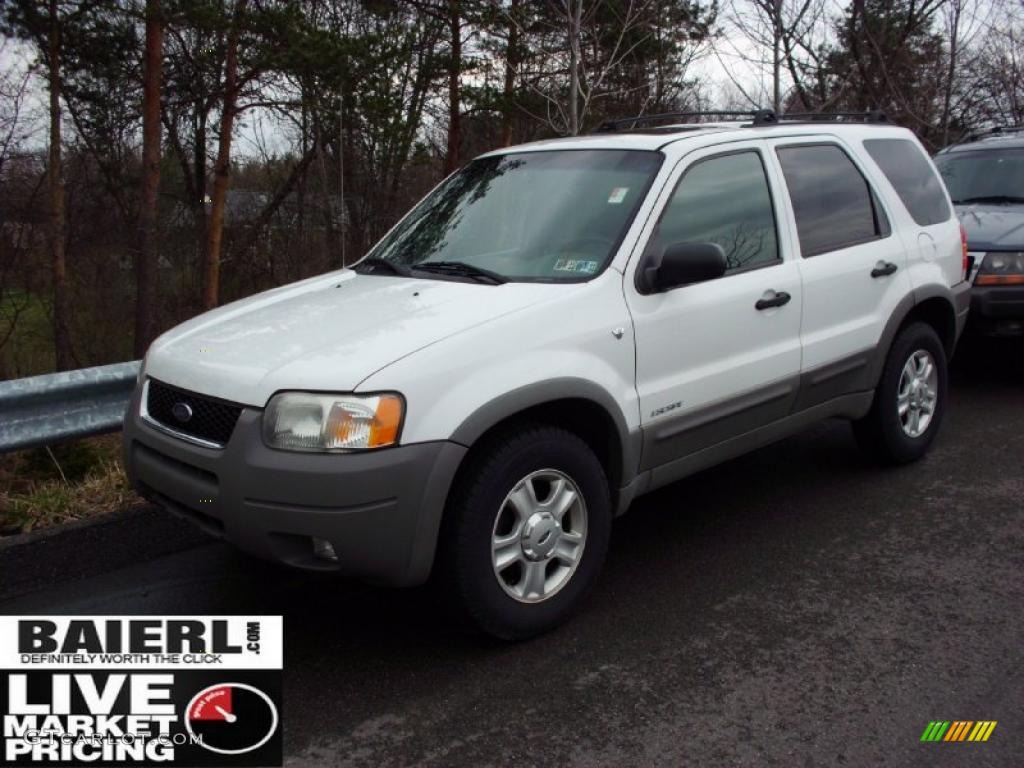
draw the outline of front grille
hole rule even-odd
[[[149,417],[156,422],[174,431],[220,445],[226,444],[229,440],[242,409],[241,407],[175,388],[150,378],[148,386],[147,409]],[[177,405],[187,406],[191,413],[191,417],[185,420],[179,419],[173,411]]]

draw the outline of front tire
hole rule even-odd
[[[914,322],[900,331],[893,343],[883,369],[870,411],[863,419],[853,422],[854,435],[861,448],[872,458],[888,464],[904,464],[921,458],[929,449],[939,429],[945,411],[948,385],[947,361],[944,347],[934,329],[926,323]]]
[[[501,640],[519,640],[546,632],[565,621],[576,610],[596,580],[607,551],[612,519],[610,493],[604,470],[591,448],[578,435],[554,426],[536,425],[499,435],[481,446],[448,505],[439,555],[443,586],[460,617],[476,629]]]

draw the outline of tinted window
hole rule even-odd
[[[719,244],[725,252],[729,269],[734,270],[775,262],[779,259],[774,214],[768,185],[760,155],[755,152],[743,152],[703,160],[688,169],[674,191],[652,240],[652,247],[659,248],[685,242],[711,242]]]
[[[955,204],[977,203],[1016,204],[1024,203],[1024,149],[1000,148],[981,151],[959,151],[939,155],[935,161]]]
[[[803,257],[809,257],[869,240],[888,233],[888,226],[865,179],[844,151],[835,145],[806,145],[779,148],[777,152],[783,169],[793,206]]]
[[[951,214],[942,186],[931,165],[920,149],[914,142],[904,139],[877,139],[864,141],[864,146],[890,182],[916,223],[922,227],[947,221]]]

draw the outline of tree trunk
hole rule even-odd
[[[143,106],[143,176],[137,235],[135,356],[141,358],[155,336],[157,327],[157,276],[158,268],[156,247],[157,209],[160,178],[161,142],[160,110],[163,50],[163,25],[160,0],[148,0],[146,11],[146,37]]]
[[[773,0],[772,22],[773,32],[773,84],[772,109],[778,115],[781,110],[781,71],[782,67],[781,48],[783,30],[782,25],[782,0]]]
[[[449,0],[449,10],[448,17],[451,40],[451,59],[448,69],[449,80],[448,84],[449,98],[449,125],[446,156],[444,166],[444,172],[446,176],[456,170],[459,165],[459,152],[461,141],[461,105],[460,84],[462,49],[461,38],[462,28],[459,4],[459,0]]]
[[[511,0],[511,5],[508,12],[509,22],[504,74],[502,123],[501,130],[501,146],[510,146],[513,142],[513,102],[515,94],[515,78],[518,65],[519,30],[517,13],[520,0]]]
[[[230,172],[230,157],[233,127],[237,109],[237,51],[241,21],[248,0],[238,0],[227,41],[223,105],[219,128],[217,160],[215,166],[213,191],[209,221],[204,276],[203,308],[208,310],[218,306],[220,290],[220,268],[225,211]]]
[[[195,214],[195,222],[196,252],[205,258],[208,225],[207,172],[207,116],[206,112],[201,112],[196,125],[193,140],[193,177],[195,181],[196,198],[193,202]]]
[[[570,75],[568,129],[570,135],[575,136],[580,133],[579,98],[580,86],[579,70],[581,58],[580,41],[582,14],[582,0],[566,0],[570,61]]]
[[[48,155],[49,205],[49,234],[53,289],[53,323],[56,368],[60,371],[75,368],[69,326],[70,318],[70,300],[65,248],[66,227],[65,218],[65,191],[62,173],[61,138],[61,72],[60,68],[61,26],[58,14],[57,0],[49,0],[50,23],[48,53],[50,139]]]
[[[945,147],[949,142],[949,124],[952,96],[956,74],[959,38],[959,28],[961,12],[960,0],[952,0],[950,11],[950,43],[949,64],[945,86],[941,124],[941,146]]]

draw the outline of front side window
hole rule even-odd
[[[589,279],[604,269],[625,233],[662,162],[662,153],[631,150],[565,150],[518,153],[476,159],[437,188],[368,255],[374,260],[383,260],[420,278],[458,272],[436,266],[467,265],[516,281],[570,282]]]
[[[755,151],[744,151],[701,160],[689,168],[679,182],[662,215],[647,250],[662,249],[681,243],[716,243],[722,247],[726,255],[728,270],[733,271],[761,266],[779,261],[776,227],[771,195],[760,154]]]
[[[779,147],[777,153],[783,170],[793,207],[803,257],[810,257],[868,241],[888,234],[888,224],[866,180],[844,151],[834,143]]]
[[[873,139],[864,141],[865,148],[890,182],[915,222],[922,227],[949,221],[951,214],[941,183],[921,149],[912,141],[905,139]]]
[[[955,204],[987,203],[998,204],[1024,204],[1024,148],[1006,148],[981,151],[958,151],[936,156],[935,162]]]

